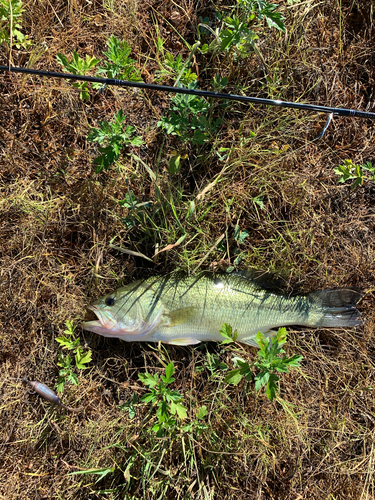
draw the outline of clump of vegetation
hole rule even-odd
[[[0,45],[4,44],[11,49],[13,44],[19,49],[22,48],[26,48],[31,43],[27,35],[22,34],[22,15],[24,11],[22,0],[0,0]]]
[[[260,332],[256,335],[255,339],[260,348],[257,355],[257,359],[251,364],[236,356],[232,359],[236,368],[230,371],[225,377],[225,381],[230,384],[237,385],[244,377],[249,383],[253,378],[253,373],[252,368],[255,367],[259,372],[254,378],[256,391],[258,391],[264,386],[266,386],[266,395],[272,402],[279,391],[277,383],[280,379],[276,373],[288,373],[291,369],[299,367],[303,357],[299,355],[294,355],[290,357],[283,356],[279,356],[286,353],[282,346],[286,343],[287,337],[287,333],[286,328],[280,328],[275,337],[266,337]],[[220,332],[224,338],[223,344],[229,343],[237,340],[239,334],[235,331],[233,332],[230,324],[224,324]]]
[[[74,354],[74,360],[70,354],[59,353],[57,364],[60,368],[56,386],[59,393],[62,393],[67,382],[71,382],[74,386],[79,384],[78,377],[76,370],[83,370],[88,368],[87,364],[92,360],[92,355],[91,350],[84,351],[80,344],[81,342],[79,337],[75,333],[76,326],[73,321],[69,320],[65,323],[67,328],[64,332],[65,335],[56,338],[56,341],[61,345],[62,349],[66,349],[70,351]]]
[[[140,70],[136,67],[136,61],[130,58],[131,50],[130,46],[125,41],[117,39],[113,34],[107,41],[108,51],[102,54],[108,59],[103,66],[99,66],[95,76],[103,78],[103,74],[107,78],[134,81],[142,81],[140,74]],[[56,57],[58,62],[62,65],[67,72],[78,75],[85,75],[99,64],[102,60],[92,56],[86,55],[85,59],[80,57],[74,49],[72,58],[70,61],[64,54],[58,53]],[[74,82],[73,87],[80,90],[80,98],[85,101],[90,100],[88,82]],[[98,90],[102,87],[101,83],[94,82],[91,87]]]
[[[133,59],[129,57],[131,53],[131,48],[126,41],[117,39],[114,35],[112,35],[107,41],[108,51],[102,54],[108,59],[103,66],[98,67],[96,75],[101,76],[105,75],[107,78],[131,81],[142,81],[140,71],[137,66],[137,62]],[[98,88],[102,84],[93,84],[93,88]]]
[[[200,145],[209,140],[210,135],[216,131],[221,122],[220,119],[213,120],[209,115],[211,105],[205,99],[192,95],[178,94],[171,98],[172,105],[170,111],[169,116],[164,116],[158,124],[165,130],[167,134],[178,136],[180,140],[184,143],[190,142],[194,145]],[[188,88],[196,88],[196,84],[189,84]]]
[[[96,172],[101,172],[103,169],[108,170],[111,165],[118,159],[123,148],[129,145],[140,147],[144,142],[141,136],[133,136],[136,130],[135,127],[129,125],[125,126],[124,122],[126,117],[121,109],[116,115],[115,113],[113,122],[103,121],[99,122],[99,128],[92,128],[88,138],[89,142],[97,142],[100,146],[98,149],[101,154],[94,159],[94,163]]]
[[[276,29],[285,32],[284,16],[276,10],[279,6],[264,0],[237,0],[237,5],[230,15],[220,12],[216,14],[218,20],[221,21],[221,25],[214,30],[209,24],[204,23],[200,23],[200,27],[213,34],[215,38],[210,44],[205,43],[199,50],[204,53],[209,51],[220,52],[226,52],[233,55],[236,58],[243,58],[247,57],[250,51],[254,51],[260,56],[260,52],[256,45],[255,41],[259,38],[258,33],[262,28],[263,20],[266,20],[268,27]]]
[[[56,57],[58,62],[63,66],[66,71],[72,74],[79,75],[85,75],[97,65],[101,60],[93,56],[86,55],[85,59],[81,58],[78,53],[74,49],[73,53],[72,58],[69,62],[68,58],[64,54],[58,53]],[[73,87],[80,90],[80,98],[85,101],[88,101],[90,97],[88,89],[88,82],[83,81],[81,82],[74,82]]]
[[[169,385],[176,381],[173,376],[175,369],[173,363],[169,363],[165,370],[165,376],[161,374],[160,379],[158,374],[152,375],[147,372],[138,374],[138,378],[144,385],[150,389],[150,392],[141,397],[140,402],[145,403],[150,403],[157,408],[156,413],[157,422],[153,425],[152,429],[159,438],[166,434],[170,434],[175,428],[177,424],[177,419],[181,420],[187,417],[186,408],[182,403],[184,398],[178,391],[170,389]],[[133,405],[135,401],[133,396],[131,403]],[[127,406],[128,409],[132,407]]]
[[[352,163],[352,160],[345,160],[343,165],[339,165],[338,167],[334,168],[334,172],[339,176],[338,182],[343,183],[349,180],[353,181],[351,184],[351,190],[358,188],[366,184],[371,181],[375,182],[375,166],[373,166],[371,162],[366,162],[361,165]]]

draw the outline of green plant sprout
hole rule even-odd
[[[339,165],[338,167],[334,168],[334,172],[339,176],[338,182],[344,183],[348,180],[353,180],[351,187],[352,190],[356,188],[360,187],[367,183],[371,181],[375,182],[375,166],[373,166],[371,162],[367,162],[361,165],[355,164],[350,160],[345,160],[343,165]]]
[[[126,146],[132,145],[138,147],[144,143],[142,137],[138,136],[132,136],[135,131],[135,127],[129,125],[125,127],[124,123],[123,123],[126,117],[121,110],[116,114],[114,116],[114,121],[111,123],[104,121],[99,122],[99,128],[92,128],[91,132],[88,136],[88,141],[93,142],[97,142],[100,146],[98,149],[101,154],[94,159],[95,170],[99,173],[104,169],[107,170],[119,157],[122,149]]]
[[[156,72],[156,81],[158,82],[162,81],[165,77],[169,77],[176,78],[180,75],[179,81],[183,86],[187,86],[197,80],[197,74],[192,72],[190,68],[191,64],[189,61],[184,62],[180,54],[175,57],[171,53],[166,53],[165,58],[160,70]]]
[[[174,363],[169,363],[165,370],[165,376],[163,375],[159,378],[158,374],[152,375],[146,372],[138,375],[140,381],[151,390],[150,392],[141,397],[140,401],[144,403],[152,403],[152,405],[157,407],[156,415],[158,422],[152,428],[158,437],[164,436],[167,430],[171,431],[177,425],[177,421],[176,417],[183,419],[187,417],[186,408],[182,403],[183,397],[178,391],[169,389],[168,385],[176,381],[172,376],[174,372]]]
[[[136,66],[136,61],[130,58],[131,48],[126,41],[118,40],[113,34],[107,41],[108,51],[103,53],[107,57],[108,61],[106,61],[104,66],[98,67],[96,75],[101,77],[104,73],[109,78],[114,79],[118,79],[132,81],[142,81],[140,72]],[[102,85],[99,83],[94,83],[92,88],[97,88]]]
[[[209,44],[203,44],[199,50],[204,53],[209,51],[222,52],[232,52],[234,56],[243,58],[248,56],[249,52],[253,50],[259,55],[259,51],[255,44],[255,40],[259,38],[257,34],[254,30],[261,27],[263,20],[266,20],[268,26],[279,30],[285,32],[284,18],[281,13],[276,12],[278,5],[270,3],[264,0],[237,0],[237,7],[229,16],[217,12],[216,17],[221,21],[222,25],[214,30],[210,25],[204,22],[200,23],[199,27],[207,30],[203,33],[209,32],[214,35],[215,39]]]
[[[280,357],[279,355],[286,353],[282,347],[286,343],[287,335],[286,328],[280,328],[275,337],[267,338],[260,332],[256,335],[255,339],[260,349],[256,360],[251,364],[238,357],[233,358],[234,364],[236,368],[228,373],[225,378],[225,383],[236,385],[244,378],[248,381],[252,380],[253,376],[252,367],[258,368],[259,373],[254,377],[256,391],[258,391],[264,386],[266,386],[266,395],[272,402],[279,390],[277,382],[281,379],[274,372],[289,373],[289,369],[298,368],[303,357],[299,355],[294,355],[289,358],[285,356]],[[235,340],[235,336],[232,332],[230,325],[223,325],[221,332],[224,338],[223,343],[228,343]]]
[[[197,436],[201,435],[204,431],[208,429],[208,425],[207,424],[204,420],[208,413],[207,407],[204,405],[200,407],[196,413],[196,418],[191,422],[183,426],[181,430],[185,432],[191,433],[192,432]]]
[[[118,201],[118,204],[122,207],[128,210],[127,216],[122,219],[125,226],[129,229],[132,227],[139,226],[139,224],[142,224],[142,228],[146,226],[146,215],[145,211],[151,203],[149,202],[144,202],[138,203],[136,198],[133,192],[129,191],[125,196],[125,199]]]
[[[231,325],[226,323],[221,327],[220,333],[224,339],[221,343],[222,344],[228,344],[236,341],[238,337],[238,333],[235,329],[233,332]]]
[[[285,32],[284,18],[282,14],[276,11],[279,5],[271,3],[266,0],[237,0],[238,5],[244,10],[245,14],[249,19],[251,21],[256,17],[261,20],[265,19],[267,23],[268,27],[273,28]]]
[[[62,368],[60,369],[56,387],[58,392],[62,393],[67,382],[70,382],[75,385],[78,385],[78,377],[74,370],[76,369],[81,370],[88,368],[86,365],[92,360],[92,354],[90,349],[85,353],[80,345],[80,338],[75,336],[75,327],[73,321],[69,320],[65,322],[67,328],[64,332],[64,335],[55,339],[61,345],[62,349],[67,349],[73,352],[74,356],[74,361],[70,354],[65,355],[61,353],[59,355],[57,365]]]
[[[131,49],[127,42],[119,40],[113,35],[107,41],[108,51],[104,53],[108,60],[105,65],[98,68],[96,76],[101,77],[105,74],[108,78],[115,79],[120,79],[132,81],[142,81],[139,70],[136,67],[136,61],[130,58]],[[64,54],[58,53],[56,57],[58,62],[70,73],[84,75],[89,71],[95,68],[99,64],[101,60],[94,57],[86,55],[86,59],[81,58],[76,51],[73,51],[73,56],[71,62]],[[87,82],[74,82],[72,87],[80,89],[80,98],[87,101],[90,97]],[[101,83],[93,82],[92,88],[97,89],[103,86]]]
[[[210,140],[211,136],[217,131],[222,121],[220,118],[213,119],[211,115],[211,104],[203,98],[201,98],[191,95],[178,94],[171,98],[172,105],[168,115],[161,118],[157,125],[161,127],[168,135],[173,135],[177,137],[182,141],[184,150],[188,143],[197,146],[202,145]],[[169,161],[171,174],[178,173],[180,168],[180,161],[185,158],[186,152],[176,152]],[[188,88],[197,88],[196,82],[188,84]]]
[[[94,68],[101,60],[87,54],[85,59],[81,58],[74,49],[72,59],[70,62],[64,54],[58,53],[56,57],[57,61],[65,68],[65,70],[73,74],[82,75],[86,75],[86,73]],[[73,87],[80,90],[80,98],[83,100],[88,101],[90,97],[88,90],[88,82],[74,82]]]
[[[23,48],[27,48],[31,42],[26,35],[21,32],[22,26],[21,24],[22,14],[24,10],[21,0],[0,0],[0,44],[4,43],[9,49],[14,44],[18,49]]]

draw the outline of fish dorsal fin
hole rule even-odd
[[[185,324],[191,320],[195,316],[197,312],[197,308],[192,306],[180,308],[176,310],[167,312],[163,314],[163,320],[165,320],[165,326],[170,327],[177,326],[175,325]]]
[[[281,282],[280,278],[276,277],[275,274],[259,270],[251,269],[246,270],[242,270],[234,271],[229,275],[239,276],[252,282],[256,284],[260,287],[265,289],[276,290],[276,291],[281,289]]]

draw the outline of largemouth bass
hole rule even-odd
[[[268,336],[273,334],[274,328],[290,325],[297,325],[309,327],[353,327],[361,324],[360,314],[356,308],[356,304],[361,296],[359,291],[342,288],[321,290],[312,292],[305,296],[300,295],[292,297],[278,294],[265,288],[258,274],[250,272],[241,272],[216,276],[206,272],[196,276],[184,277],[177,275],[150,278],[129,284],[101,298],[89,307],[97,316],[98,320],[83,323],[83,329],[108,337],[116,337],[126,341],[164,342],[169,344],[182,345],[198,344],[202,341],[219,341],[224,340],[219,331],[224,323],[229,323],[238,333],[237,341],[258,347],[254,339],[258,331]]]

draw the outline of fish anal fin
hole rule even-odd
[[[163,314],[164,326],[168,327],[172,327],[174,326],[188,323],[195,315],[197,311],[196,307],[191,306],[189,307],[185,307],[172,311]]]
[[[165,343],[172,345],[185,346],[199,344],[201,341],[194,338],[190,338],[186,337],[187,338],[174,339]]]

